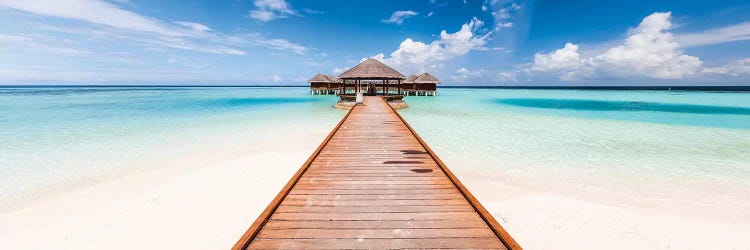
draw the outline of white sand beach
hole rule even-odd
[[[679,210],[651,209],[580,200],[552,193],[531,193],[497,183],[489,183],[479,179],[464,178],[462,181],[505,228],[526,249],[743,249],[750,244],[750,240],[746,236],[746,232],[750,232],[750,222],[747,217],[733,219],[704,217]],[[737,214],[739,211],[726,211],[727,214]],[[691,210],[686,206],[683,210]]]

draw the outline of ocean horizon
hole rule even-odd
[[[746,92],[750,91],[750,85],[743,84],[709,85],[606,85],[520,85],[466,84],[442,84],[435,87],[441,89],[459,88],[480,89],[538,89],[561,90],[625,90],[688,91],[736,92]],[[309,87],[308,85],[298,84],[228,84],[224,85],[220,84],[0,84],[0,88],[44,88],[67,87],[101,87],[105,88],[110,87],[120,88],[125,87],[167,88],[174,87],[215,87],[219,88],[226,87],[288,87],[292,88],[305,87]]]

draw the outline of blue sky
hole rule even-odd
[[[302,84],[315,73],[337,74],[368,57],[378,58],[406,74],[430,72],[449,85],[697,85],[750,84],[750,1],[532,1],[486,0],[363,1],[217,0],[209,1],[175,0],[150,1],[132,0],[0,0],[0,84]]]

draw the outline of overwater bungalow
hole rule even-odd
[[[363,95],[374,96],[379,95],[385,97],[388,102],[395,106],[404,107],[403,98],[406,95],[413,95],[434,96],[436,93],[436,85],[441,82],[436,78],[428,73],[423,73],[419,76],[413,75],[407,77],[380,61],[371,58],[363,61],[357,65],[346,71],[337,77],[326,75],[319,73],[309,80],[311,90],[311,94],[336,94],[340,96],[339,107],[348,107],[361,100]]]
[[[406,78],[402,83],[402,89],[404,90],[404,94],[407,95],[416,95],[416,86],[414,80],[419,76],[415,75],[410,75],[406,77]]]
[[[423,73],[417,77],[413,82],[414,82],[415,95],[419,95],[420,91],[424,96],[429,95],[433,96],[437,93],[436,89],[436,85],[440,83],[440,80],[428,73]]]
[[[338,94],[341,86],[341,81],[337,77],[318,73],[312,78],[308,81],[310,84],[310,88],[311,94],[315,95],[328,94]]]

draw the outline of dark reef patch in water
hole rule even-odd
[[[717,114],[740,115],[750,115],[750,108],[721,106],[698,105],[686,104],[674,104],[651,102],[608,101],[594,100],[558,99],[532,98],[512,98],[510,99],[494,99],[496,103],[522,107],[547,109],[568,110],[595,111],[613,111],[636,112],[662,112],[679,113],[702,114]]]

